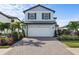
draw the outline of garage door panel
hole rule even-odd
[[[44,26],[46,27],[42,26],[40,26],[40,27],[35,25],[34,27],[34,25],[30,25],[29,27],[28,25],[28,36],[37,37],[52,37],[54,35],[54,31],[51,27],[47,26],[48,27]]]

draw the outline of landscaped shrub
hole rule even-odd
[[[0,37],[2,34],[3,33],[0,33]]]
[[[12,38],[7,38],[9,37],[3,38],[1,36],[0,41],[0,46],[8,45],[12,45],[14,42]]]
[[[20,32],[18,35],[18,38],[20,41],[23,37],[23,33]]]
[[[79,36],[79,31],[77,32],[73,33]]]
[[[12,34],[10,33],[6,35],[8,36],[6,37],[11,38],[12,36]]]
[[[0,37],[0,46],[5,46],[9,45],[9,46],[18,41],[22,39],[23,37],[23,33],[21,33],[13,32],[12,34],[2,35]]]
[[[21,40],[23,37],[23,33],[19,32],[20,33],[14,32],[12,34],[12,38],[13,38],[15,42]]]
[[[61,35],[63,36],[59,36],[58,39],[61,41],[66,41],[64,40],[68,41],[77,40],[79,40],[79,36],[75,35]]]
[[[6,43],[5,38],[2,38],[1,36],[0,41],[0,45],[6,45]]]
[[[2,40],[0,37],[0,45],[3,45]]]
[[[25,32],[22,28],[22,34],[24,38],[25,36]]]
[[[61,32],[63,31],[59,30],[58,31],[58,35],[61,35]]]
[[[17,32],[13,32],[12,34],[12,38],[13,38],[15,42],[18,41],[18,33]]]
[[[67,35],[71,34],[71,31],[65,29],[61,31],[60,30],[60,35],[64,35],[62,34]]]
[[[13,38],[5,38],[7,46],[8,45],[12,45],[14,43]]]

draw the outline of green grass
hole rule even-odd
[[[74,48],[79,48],[79,41],[62,41],[68,46]]]
[[[0,48],[9,48],[11,46],[0,46]]]

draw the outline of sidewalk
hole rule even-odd
[[[79,55],[79,48],[73,48],[69,47],[63,43],[62,43],[66,48],[68,50],[74,54],[75,55]]]
[[[11,49],[13,48],[8,48],[6,49],[0,49],[0,55],[3,55]]]
[[[79,48],[72,48],[68,47],[67,49],[76,55],[79,55]]]

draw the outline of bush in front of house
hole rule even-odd
[[[14,32],[12,34],[12,38],[13,38],[15,42],[21,40],[23,37],[23,33],[19,32],[20,33]]]
[[[11,45],[14,43],[13,39],[11,38],[7,38],[9,37],[4,38],[0,37],[0,46]]]
[[[22,39],[23,37],[23,33],[22,33],[12,32],[14,33],[10,33],[5,36],[2,36],[1,34],[0,39],[0,46],[5,46],[9,45],[9,46]]]
[[[79,36],[79,31],[78,31],[74,33],[75,35]]]
[[[0,41],[0,45],[6,45],[6,43],[5,38],[2,38],[1,36]]]
[[[20,40],[24,37],[23,33],[20,32],[18,35],[18,39]]]
[[[58,40],[63,41],[74,41],[77,40],[75,41],[79,40],[79,36],[75,35],[62,35],[58,37]]]
[[[71,33],[71,31],[66,29],[61,30],[57,31],[59,32],[59,35],[70,35]]]
[[[8,45],[12,45],[14,42],[13,38],[7,38],[9,37],[5,38],[6,44]]]
[[[12,34],[12,38],[13,38],[15,42],[18,41],[18,33],[17,32],[13,32]]]

